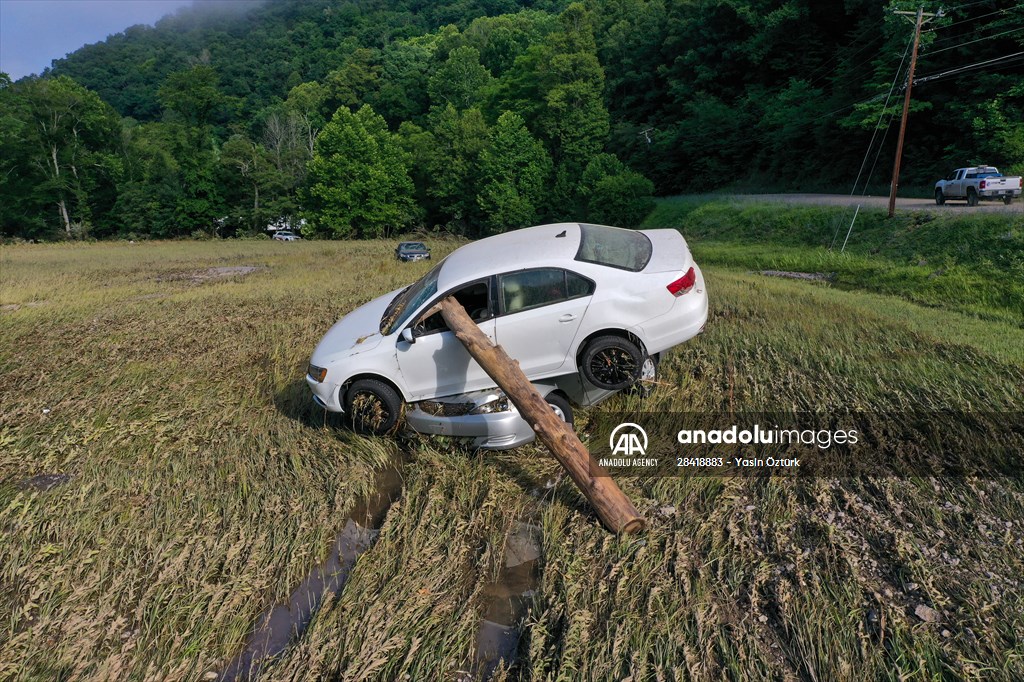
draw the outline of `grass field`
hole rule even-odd
[[[521,520],[543,529],[539,581],[511,680],[794,680],[945,679],[1020,680],[1024,674],[1024,482],[1011,479],[857,479],[625,478],[619,483],[650,521],[646,533],[620,539],[608,534],[554,461],[539,447],[475,455],[458,442],[412,436],[384,439],[356,437],[313,408],[302,377],[312,347],[334,321],[354,307],[411,280],[428,266],[391,260],[389,242],[206,242],[21,246],[0,248],[0,680],[194,680],[224,667],[266,607],[282,599],[324,558],[357,500],[373,491],[375,471],[402,460],[403,496],[389,509],[376,544],[360,557],[343,591],[327,601],[303,637],[266,671],[265,680],[451,679],[470,660],[489,585],[501,570],[505,536]],[[644,410],[762,410],[774,406],[954,409],[1011,413],[1023,411],[1024,331],[1008,307],[979,300],[926,307],[883,293],[760,277],[688,236],[705,269],[713,310],[704,334],[663,358],[660,386]],[[620,396],[577,416],[582,427],[599,411],[635,408],[636,397]],[[455,247],[438,241],[436,255]]]
[[[798,207],[767,203],[739,204],[723,199],[680,197],[660,201],[643,226],[680,228],[693,242],[701,263],[733,266],[756,270],[790,270],[831,274],[837,286],[893,295],[928,306],[955,310],[979,317],[1024,325],[1024,217],[1013,214],[940,215],[916,212],[899,213],[889,220],[885,211],[863,210],[858,214],[845,251],[840,253],[855,213],[849,208],[808,206]]]

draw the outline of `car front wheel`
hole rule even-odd
[[[565,422],[572,428],[574,421],[573,413],[569,401],[559,393],[551,393],[545,397],[546,402],[550,405],[558,418]]]
[[[632,385],[639,379],[644,359],[644,355],[636,344],[629,340],[618,336],[604,336],[592,340],[586,347],[581,357],[581,370],[585,378],[596,387],[608,390],[622,390]]]
[[[375,379],[361,379],[352,383],[345,395],[346,407],[353,430],[359,433],[371,435],[383,435],[394,429],[401,415],[402,401],[394,389],[385,383]]]
[[[944,205],[945,201],[944,192],[940,189],[935,190],[935,201],[936,205],[940,206]]]

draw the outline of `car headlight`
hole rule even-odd
[[[502,396],[482,404],[471,411],[470,414],[488,414],[500,412],[504,412],[509,410],[509,402],[506,396]]]
[[[307,375],[319,383],[322,383],[326,376],[328,369],[316,366],[311,363],[308,366]]]

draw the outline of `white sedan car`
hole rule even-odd
[[[532,433],[488,376],[446,326],[440,314],[423,315],[447,295],[457,298],[488,337],[505,349],[563,418],[571,422],[570,400],[585,405],[651,376],[658,354],[699,334],[707,320],[708,302],[703,277],[680,233],[670,229],[638,231],[586,224],[564,223],[522,229],[473,242],[457,249],[411,286],[381,296],[346,315],[329,330],[313,353],[306,378],[316,403],[330,412],[348,412],[356,427],[373,434],[392,431],[402,415],[403,403],[410,404],[409,422],[418,431],[475,437],[481,447],[513,447],[532,438]]]

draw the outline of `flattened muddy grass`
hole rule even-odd
[[[0,679],[197,679],[237,655],[261,612],[287,596],[325,558],[358,499],[370,493],[375,473],[397,455],[405,457],[403,497],[389,509],[376,544],[359,558],[341,594],[328,599],[304,635],[267,670],[266,679],[449,679],[472,664],[475,635],[502,567],[506,535],[526,518],[543,529],[539,587],[511,677],[530,679],[811,679],[932,678],[1019,679],[1023,674],[1024,484],[1010,480],[862,480],[622,479],[621,485],[651,522],[648,532],[621,540],[607,534],[556,464],[538,446],[474,456],[465,446],[440,438],[369,439],[353,436],[312,407],[302,377],[311,348],[333,321],[357,305],[411,281],[431,264],[397,264],[390,243],[208,242],[4,247],[0,277],[0,482]],[[643,409],[668,411],[862,408],[1021,411],[1023,330],[884,297],[708,267],[713,312],[705,334],[663,358],[660,386]],[[636,408],[637,397],[621,396],[576,416],[583,432],[596,411]],[[246,275],[199,279],[188,274],[244,265],[260,268]],[[37,475],[67,475],[49,490],[18,484]],[[436,243],[438,256],[454,245]]]

